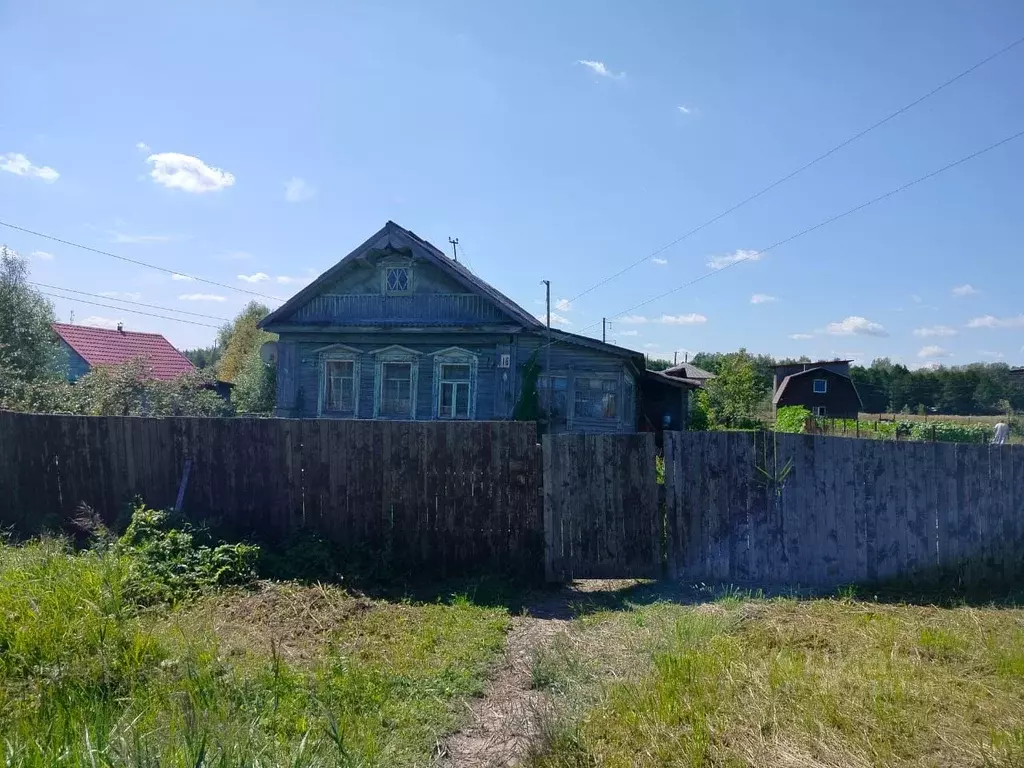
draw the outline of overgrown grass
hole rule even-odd
[[[575,695],[591,702],[570,719],[554,723],[532,762],[536,768],[591,766],[845,766],[1024,765],[1024,611],[965,608],[945,609],[860,603],[850,600],[735,600],[732,596],[715,604],[693,607],[659,604],[624,612],[591,615],[578,628],[577,644],[588,659],[596,649],[614,648],[602,685],[578,688]],[[561,706],[568,711],[578,710],[570,701]]]
[[[372,766],[419,765],[429,762],[438,739],[458,722],[460,698],[480,692],[489,666],[502,647],[508,619],[505,610],[476,607],[465,600],[423,605],[386,603],[357,599],[338,588],[264,584],[254,591],[204,591],[172,609],[165,604],[142,608],[153,595],[138,593],[139,555],[114,547],[74,554],[58,541],[40,541],[17,547],[0,544],[0,748],[7,766]]]

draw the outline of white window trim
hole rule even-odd
[[[824,378],[817,378],[813,380],[812,389],[814,394],[827,394],[828,390],[828,379]],[[822,382],[824,384],[824,388],[820,392],[817,388],[818,382]]]
[[[459,347],[449,347],[433,353],[432,417],[436,420],[451,421],[471,421],[476,419],[477,390],[479,359],[479,355]],[[470,365],[469,394],[469,404],[468,417],[464,418],[448,417],[441,418],[440,414],[441,366],[447,364]]]
[[[413,293],[415,274],[415,270],[412,262],[404,259],[400,260],[389,259],[381,261],[379,265],[380,271],[380,281],[382,295],[387,296],[405,296]],[[407,271],[408,281],[406,290],[389,290],[387,284],[387,279],[388,271],[392,269],[404,269]]]
[[[337,414],[348,415],[348,412],[326,410],[326,400],[328,385],[327,363],[330,361],[353,362],[354,389],[353,398],[353,410],[350,415],[354,418],[358,417],[359,411],[360,377],[360,354],[359,350],[341,345],[330,345],[319,350],[319,386],[317,410],[318,417],[326,414]]]
[[[399,345],[394,345],[371,352],[375,359],[373,419],[403,420],[417,420],[418,374],[420,353]],[[380,415],[380,408],[382,397],[383,375],[383,363],[410,363],[411,411],[407,419],[394,419],[394,417]]]

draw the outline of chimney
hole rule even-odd
[[[119,321],[117,325],[117,330],[118,332],[123,333],[124,331],[123,326],[123,322]]]

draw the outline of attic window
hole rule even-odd
[[[410,271],[408,267],[390,267],[385,269],[385,292],[389,294],[402,293],[408,293],[410,285]]]
[[[827,379],[814,379],[813,384],[813,392],[816,394],[823,394],[827,393],[828,387],[828,383]]]

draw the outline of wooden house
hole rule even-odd
[[[642,406],[645,393],[662,399],[670,391],[684,415],[688,384],[646,371],[643,354],[582,336],[546,328],[538,319],[424,239],[390,221],[384,227],[262,321],[261,327],[277,335],[277,415],[284,417],[315,417],[411,420],[509,420],[524,393],[524,370],[531,363],[541,368],[536,388],[542,408],[550,412],[551,431],[627,433],[654,422]]]
[[[815,416],[837,418],[856,418],[864,406],[849,372],[850,360],[830,360],[814,362],[783,364],[776,367],[774,377],[773,407],[804,406]]]

